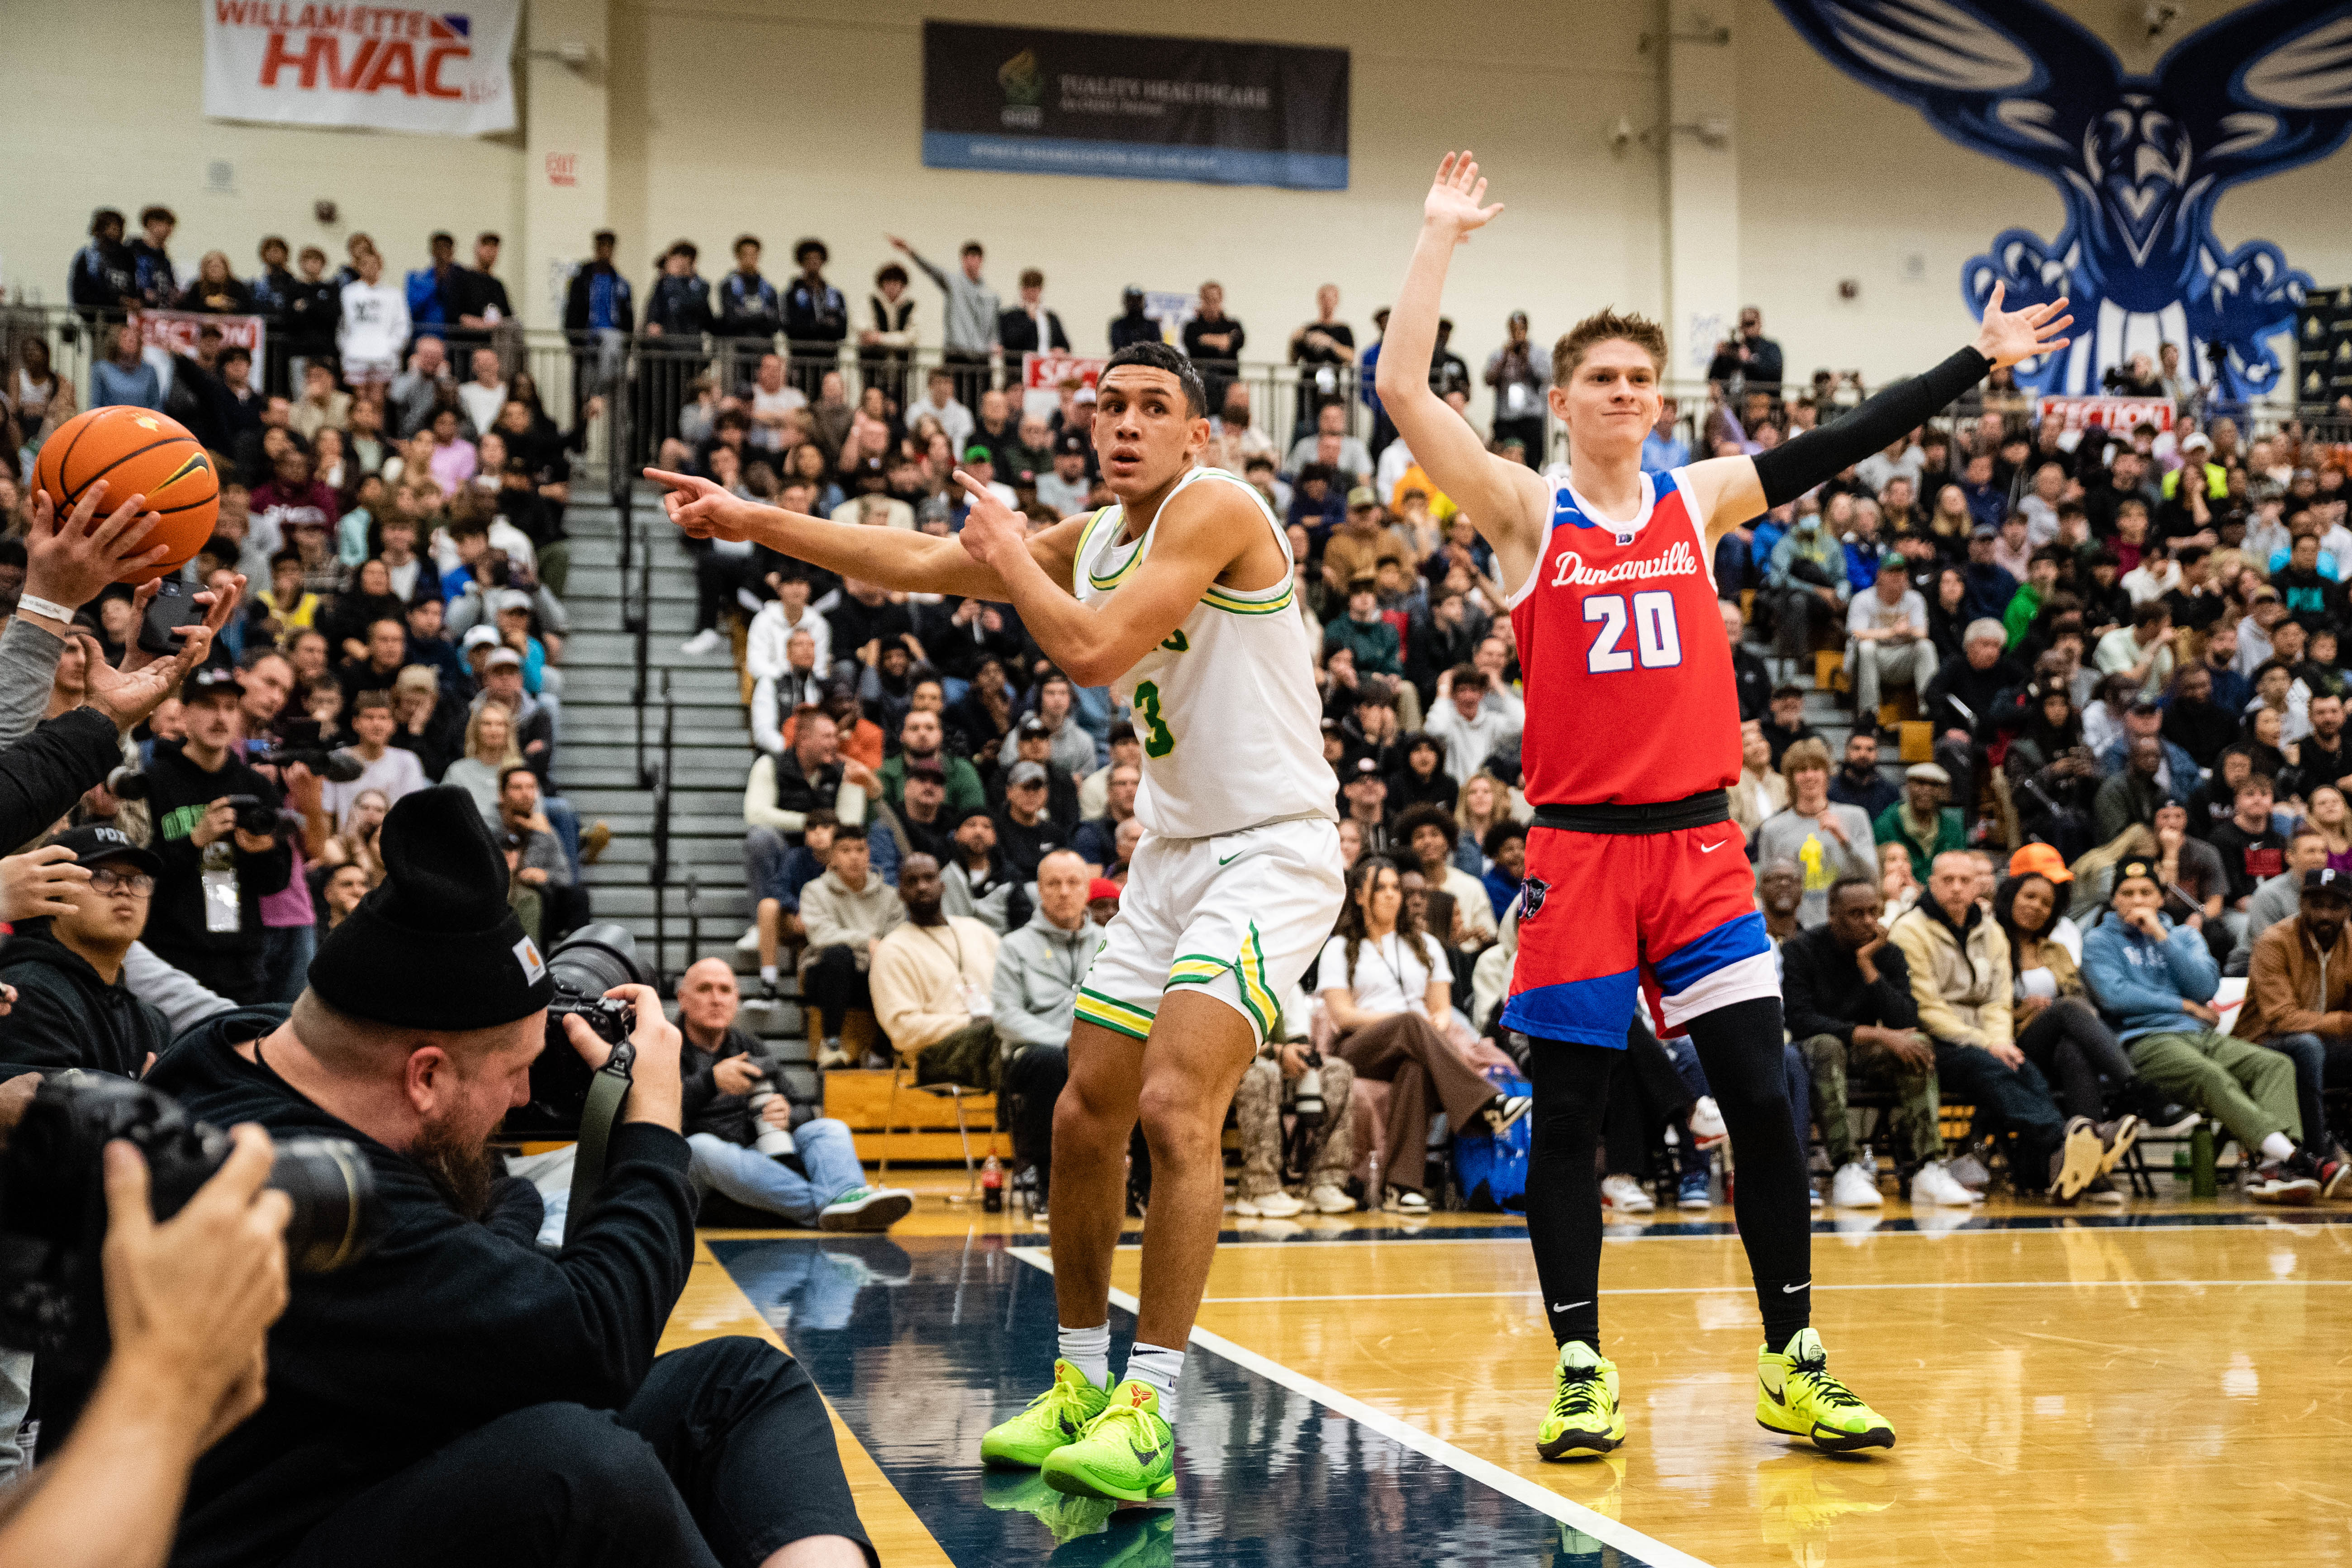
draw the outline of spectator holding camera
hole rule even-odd
[[[291,855],[279,831],[279,792],[243,759],[237,744],[242,684],[235,670],[207,666],[188,676],[180,691],[185,740],[157,742],[147,771],[156,837],[153,847],[163,862],[152,899],[146,944],[161,958],[222,994],[247,1005],[261,995],[265,942],[260,900],[284,889],[292,874]]]
[[[698,1191],[713,1191],[743,1206],[779,1215],[794,1226],[834,1231],[884,1231],[913,1207],[911,1193],[867,1186],[847,1125],[836,1120],[817,1116],[793,1126],[793,1105],[757,1040],[738,1025],[741,999],[733,971],[724,960],[713,957],[691,964],[678,984],[682,1113],[691,1159],[689,1173]],[[772,1089],[762,1100],[755,1091]]]
[[[89,826],[69,829],[30,855],[56,879],[29,912],[9,908],[15,932],[0,951],[0,982],[12,991],[15,1004],[0,1022],[0,1058],[11,1067],[44,1071],[76,1068],[140,1078],[150,1058],[168,1047],[173,1034],[163,1013],[131,990],[123,975],[125,955],[144,931],[162,860],[115,826]]]
[[[215,1124],[256,1121],[275,1135],[352,1138],[366,1154],[384,1210],[383,1244],[341,1272],[300,1276],[269,1347],[269,1397],[196,1465],[175,1546],[183,1561],[598,1564],[707,1562],[844,1565],[875,1562],[843,1476],[823,1398],[797,1364],[761,1341],[731,1337],[656,1358],[654,1349],[691,1267],[694,1197],[681,1123],[680,1038],[650,987],[625,984],[607,994],[635,1010],[633,1084],[609,1140],[601,1184],[557,1256],[533,1245],[544,1210],[529,1183],[499,1177],[486,1138],[527,1091],[531,1063],[542,1048],[570,1049],[601,1068],[611,1049],[579,1016],[564,1017],[565,1042],[547,1047],[553,980],[506,905],[504,866],[466,792],[444,786],[403,800],[383,826],[386,881],[322,942],[308,989],[294,1006],[231,1013],[182,1037],[149,1080]]]

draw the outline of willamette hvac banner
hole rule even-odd
[[[1347,188],[1349,55],[1342,49],[927,21],[924,26],[924,164],[933,166],[1339,190]]]
[[[464,10],[424,10],[394,5],[313,3],[310,0],[202,0],[205,9],[205,112],[208,117],[296,124],[372,128],[442,135],[478,135],[512,131],[516,123],[510,65],[520,0],[465,0]]]

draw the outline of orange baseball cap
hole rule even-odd
[[[2053,847],[2042,843],[2032,843],[2023,846],[2014,852],[2009,862],[2010,875],[2039,874],[2055,883],[2063,883],[2072,880],[2072,874],[2060,852]]]

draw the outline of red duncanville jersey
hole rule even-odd
[[[1735,675],[1722,624],[1703,524],[1688,510],[1681,469],[1643,477],[1643,505],[1631,521],[1614,522],[1573,491],[1567,468],[1548,472],[1554,498],[1548,537],[1537,565],[1510,603],[1526,699],[1522,759],[1525,797],[1534,805],[1664,803],[1733,784],[1740,775],[1741,752]]]

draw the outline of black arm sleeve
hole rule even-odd
[[[1769,509],[1783,505],[1906,435],[1984,379],[1993,365],[1976,347],[1964,348],[1921,375],[1894,384],[1832,424],[1805,434],[1753,459]]]
[[[113,723],[95,709],[79,708],[41,723],[0,755],[0,853],[7,852],[47,830],[90,787],[102,782],[121,759],[120,736]]]

